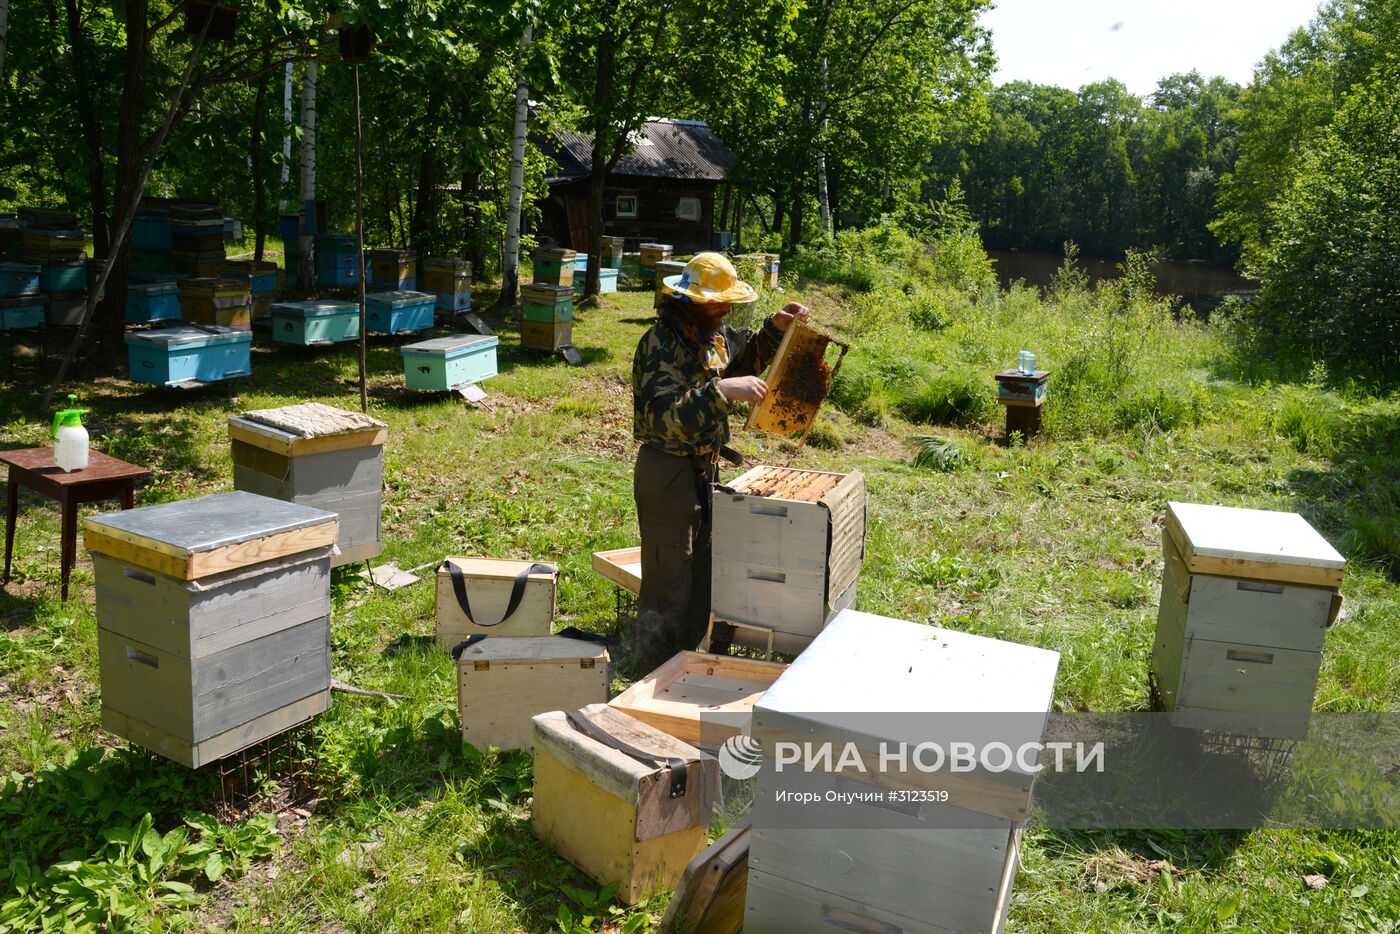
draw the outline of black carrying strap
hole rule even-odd
[[[450,651],[451,656],[454,661],[459,661],[461,655],[465,650],[487,638],[487,634],[479,633],[470,636],[465,640],[455,645]]]
[[[456,599],[468,621],[474,625],[488,628],[500,625],[510,618],[518,608],[523,597],[528,579],[533,573],[542,573],[557,574],[557,568],[553,565],[545,563],[535,563],[521,570],[514,579],[511,594],[503,618],[491,623],[486,623],[476,620],[471,610],[467,593],[465,577],[461,569],[450,560],[445,560],[438,570],[447,569],[451,577]]]
[[[671,777],[669,795],[672,800],[686,796],[690,767],[700,765],[699,761],[645,752],[624,742],[603,730],[579,711],[567,711],[566,716],[571,726],[598,742],[646,765],[656,768],[667,767]]]
[[[554,634],[556,636],[590,642],[608,648],[613,648],[614,640],[602,634],[586,631],[574,626],[570,626]]]

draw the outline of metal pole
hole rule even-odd
[[[353,63],[355,168],[356,190],[355,213],[355,226],[356,232],[359,304],[359,386],[362,413],[367,413],[366,342],[366,294],[362,216],[363,191],[361,102],[359,72],[359,62]]]

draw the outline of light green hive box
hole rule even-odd
[[[274,341],[304,346],[325,342],[339,342],[356,340],[359,335],[359,306],[353,303],[329,300],[276,303],[271,306]]]
[[[572,321],[573,303],[573,288],[566,286],[558,286],[535,283],[522,288],[522,316],[524,320],[542,323],[568,323]]]
[[[446,391],[464,383],[476,383],[497,375],[497,349],[499,338],[487,335],[464,335],[458,334],[432,339],[405,345],[401,349],[403,354],[406,386],[411,389]]]

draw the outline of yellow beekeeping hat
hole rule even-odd
[[[725,303],[748,303],[757,301],[758,296],[750,285],[739,280],[736,270],[728,258],[718,252],[703,252],[696,255],[688,262],[680,275],[666,277],[662,282],[663,294],[698,304]]]

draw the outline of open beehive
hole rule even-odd
[[[718,746],[741,731],[741,721],[747,718],[754,704],[788,667],[784,664],[765,660],[683,651],[634,684],[610,702],[611,706],[665,733],[695,745]]]
[[[796,441],[799,445],[804,442],[833,384],[849,346],[795,319],[785,333],[768,373],[769,392],[763,400],[754,406],[747,423],[748,428]],[[832,346],[838,349],[834,365],[827,359]]]

